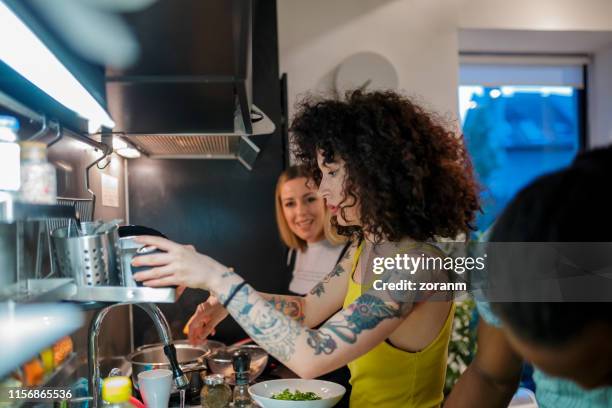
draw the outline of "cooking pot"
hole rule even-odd
[[[189,381],[189,386],[187,390],[187,396],[189,400],[198,397],[202,386],[200,374],[206,370],[205,358],[211,351],[203,347],[196,347],[186,344],[175,343],[177,358],[180,367]],[[130,354],[127,358],[132,367],[132,381],[134,386],[138,391],[138,375],[140,372],[157,369],[171,369],[170,364],[165,355],[162,344],[157,345],[145,345]],[[178,393],[176,388],[173,384],[172,393]]]
[[[214,353],[218,350],[223,349],[227,347],[223,342],[212,340],[206,339],[205,341],[195,347],[201,348],[207,351],[207,355]],[[152,347],[163,346],[163,343],[154,343],[140,346],[136,348],[137,351]],[[191,345],[187,339],[181,339],[175,340],[173,342],[174,346],[183,345],[187,346]]]

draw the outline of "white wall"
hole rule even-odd
[[[336,67],[347,57],[360,51],[374,51],[383,55],[393,64],[398,73],[400,88],[418,97],[432,107],[442,112],[456,113],[457,68],[458,64],[457,41],[453,10],[445,6],[446,1],[430,0],[278,0],[280,66],[281,72],[288,72],[289,100],[290,105],[306,91],[328,91],[333,83],[333,77]]]
[[[612,31],[612,0],[324,0],[278,0],[280,70],[288,74],[288,94],[291,114],[293,103],[307,91],[321,92],[331,89],[335,69],[347,57],[357,52],[372,51],[382,54],[393,64],[398,72],[400,88],[411,95],[415,95],[429,107],[441,113],[457,116],[458,51],[458,29],[550,30],[561,31]],[[612,141],[610,111],[612,107],[612,81],[608,79],[608,73],[612,72],[612,47],[596,50],[590,85],[593,92],[589,99],[591,131],[597,145]]]
[[[458,9],[457,25],[462,28],[524,29],[529,30],[555,30],[596,31],[612,29],[612,1],[608,0],[460,0],[462,4]]]

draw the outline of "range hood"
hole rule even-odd
[[[141,49],[137,63],[126,69],[106,69],[106,88],[109,111],[117,124],[112,131],[120,134],[151,158],[201,158],[236,159],[250,169],[260,150],[249,136],[274,133],[275,125],[262,111],[252,104],[251,67],[252,23],[252,0],[158,0],[149,7],[134,13],[125,13],[123,17],[138,39]]]

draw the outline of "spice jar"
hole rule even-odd
[[[56,171],[54,166],[47,162],[46,143],[26,141],[21,143],[21,186],[19,194],[20,201],[29,203],[46,204],[55,204],[56,200]]]
[[[226,384],[223,375],[217,374],[209,375],[204,378],[204,386],[201,391],[200,398],[201,396],[201,404],[202,408],[225,408],[229,406],[232,398],[232,391],[228,384]]]

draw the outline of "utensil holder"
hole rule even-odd
[[[66,277],[73,277],[77,286],[101,286],[118,285],[121,272],[120,252],[118,241],[117,226],[101,233],[91,234],[100,223],[92,222],[84,222],[82,226],[82,236],[71,236],[68,227],[63,227],[52,231],[51,236],[53,249],[52,257],[61,274]]]

